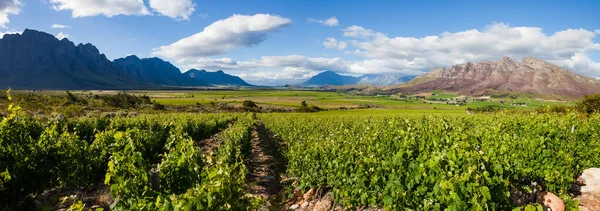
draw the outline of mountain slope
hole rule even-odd
[[[474,64],[470,62],[453,66],[449,68],[436,68],[425,74],[404,85],[393,88],[394,91],[401,92],[419,92],[438,89],[442,90],[458,92],[465,94],[482,94],[489,90],[524,92],[530,92],[545,95],[550,95],[570,97],[577,97],[589,94],[600,92],[600,81],[589,77],[576,74],[570,71],[547,62],[533,58],[525,58],[520,62],[515,61],[507,57],[503,57],[499,62],[485,61]]]
[[[187,86],[233,85],[248,86],[250,85],[238,77],[229,75],[221,71],[215,72],[198,72],[194,74],[184,74],[176,67],[170,63],[157,58],[147,58],[141,59],[136,56],[130,56],[110,61],[92,44],[82,44],[76,45],[67,39],[58,40],[55,36],[44,32],[27,29],[21,34],[5,34],[0,41],[0,89],[12,88],[17,89],[156,89],[165,86]]]
[[[181,71],[170,63],[157,58],[147,58],[141,59],[133,55],[127,57],[114,60],[113,65],[119,72],[119,76],[132,80],[147,84],[151,84],[173,86],[203,86],[208,84],[201,81],[193,80],[181,73]]]
[[[310,79],[300,85],[307,86],[312,86],[333,85],[340,85],[355,84],[357,83],[361,80],[357,78],[352,76],[343,76],[336,73],[332,71],[327,71],[320,73],[310,78]]]
[[[360,80],[357,84],[367,84],[379,86],[387,86],[401,84],[409,81],[416,77],[415,76],[411,76],[398,74],[367,74],[360,77],[359,76]]]
[[[220,70],[215,72],[209,72],[205,70],[192,69],[182,74],[186,77],[194,81],[205,84],[214,85],[219,85],[242,86],[252,86],[240,78],[236,76],[229,75]]]
[[[314,76],[307,81],[300,85],[307,86],[316,86],[333,85],[335,86],[350,85],[367,84],[381,86],[397,85],[408,81],[414,78],[414,76],[408,76],[397,74],[369,74],[358,77],[350,76],[344,76],[332,71],[326,71],[321,73]]]
[[[58,40],[53,35],[33,30],[27,29],[21,34],[6,34],[0,41],[0,88],[33,89],[106,89],[143,88],[143,84],[120,78],[116,70],[112,67],[112,63],[91,44],[82,44],[76,45],[67,39]]]

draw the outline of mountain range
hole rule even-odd
[[[349,85],[353,85],[366,84],[378,86],[387,86],[401,84],[411,80],[416,76],[410,76],[398,74],[368,74],[357,77],[351,76],[347,76],[341,75],[333,71],[325,71],[312,77],[308,80],[300,85],[303,86],[319,86],[332,85],[336,86]]]
[[[184,73],[170,63],[157,58],[147,58],[141,59],[135,56],[130,56],[111,61],[92,44],[80,44],[76,45],[64,37],[61,41],[51,34],[34,30],[27,29],[21,34],[5,34],[0,41],[0,89],[10,88],[19,89],[158,89],[158,88],[183,86],[187,87],[224,85],[239,86],[251,86],[238,77],[229,75],[221,71],[213,72],[192,69]]]
[[[92,44],[75,44],[65,38],[60,40],[48,33],[27,29],[22,34],[5,34],[0,40],[0,89],[12,88],[17,89],[156,89],[183,87],[212,86],[253,86],[238,77],[226,74],[222,71],[210,72],[203,70],[191,69],[183,73],[175,66],[158,58],[139,58],[135,56],[129,56],[111,61]],[[578,97],[594,93],[600,93],[600,80],[577,74],[553,64],[535,58],[527,57],[519,62],[504,56],[500,61],[482,61],[474,64],[470,62],[446,68],[435,68],[423,75],[417,77],[397,74],[370,74],[357,77],[340,75],[332,71],[326,71],[316,75],[300,85],[304,86],[345,85],[368,85],[370,90],[381,90],[387,93],[415,93],[433,90],[442,90],[471,95],[485,94],[490,90],[512,92],[528,92],[551,96],[561,96]],[[369,85],[385,86],[378,88]]]
[[[442,90],[471,95],[484,94],[489,90],[512,92],[527,92],[550,96],[559,96],[578,97],[595,93],[600,93],[600,80],[577,74],[568,70],[547,62],[534,58],[529,57],[523,58],[521,62],[516,61],[508,57],[504,57],[497,62],[491,61],[482,61],[475,64],[469,62],[453,66],[449,68],[434,68],[427,73],[417,77],[408,83],[395,86],[390,89],[393,92],[421,92],[431,90]]]

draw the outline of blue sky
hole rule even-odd
[[[498,60],[503,56],[509,56],[517,60],[527,56],[543,59],[585,75],[600,77],[600,30],[600,0],[577,1],[360,1],[354,0],[336,1],[310,0],[284,1],[262,0],[123,0],[119,1],[95,0],[0,0],[0,33],[20,32],[26,28],[40,30],[56,35],[66,35],[71,41],[95,44],[110,60],[134,54],[144,57],[159,57],[171,62],[184,71],[190,68],[214,70],[222,69],[256,84],[278,85],[299,82],[324,70],[333,70],[344,74],[355,75],[374,73],[420,74],[434,67],[449,66],[467,61]],[[65,28],[52,28],[62,24]]]

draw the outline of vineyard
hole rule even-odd
[[[296,188],[304,191],[315,188],[328,190],[338,208],[353,210],[368,207],[397,210],[510,210],[522,205],[515,204],[514,195],[518,192],[549,191],[559,196],[570,210],[578,209],[571,187],[584,169],[600,166],[600,116],[558,115],[554,114],[426,115],[320,115],[291,113],[267,114],[238,113],[141,115],[136,117],[100,117],[71,119],[58,117],[42,117],[24,114],[18,106],[10,106],[8,115],[0,123],[0,210],[55,209],[65,202],[71,210],[91,209],[92,205],[79,198],[64,202],[68,197],[46,200],[54,203],[38,203],[40,197],[50,190],[104,188],[108,190],[110,198],[95,210],[256,210],[276,201],[252,193],[258,183],[251,178],[261,167],[253,166],[249,160],[257,157],[256,149],[266,146],[282,153],[286,166],[282,175],[262,175],[264,181],[280,184],[282,177],[296,179],[294,187],[266,188],[271,192],[277,189],[288,199],[292,194],[282,189]],[[269,138],[268,146],[255,142]]]

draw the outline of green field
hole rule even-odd
[[[523,110],[524,109],[532,109],[544,106],[561,105],[566,105],[570,102],[545,101],[540,99],[522,98],[515,99],[505,98],[492,99],[487,102],[470,102],[463,106],[448,105],[444,102],[430,102],[424,103],[424,100],[409,99],[405,100],[401,99],[397,96],[374,96],[352,95],[344,93],[333,92],[284,90],[234,90],[222,91],[218,90],[212,91],[128,91],[128,93],[139,95],[147,95],[158,102],[167,105],[195,105],[196,103],[207,104],[212,102],[217,103],[226,103],[240,106],[244,100],[252,100],[261,106],[270,107],[298,107],[302,101],[306,101],[309,105],[313,105],[327,109],[338,109],[341,107],[352,108],[356,108],[362,105],[367,105],[381,109],[402,110],[434,110],[439,109],[454,112],[458,110],[463,111],[467,108],[472,108],[488,106],[494,106],[509,109]],[[434,91],[431,93],[437,93],[437,98],[451,99],[460,96],[457,94]],[[529,106],[512,106],[511,102],[528,102]],[[94,94],[109,94],[114,92],[91,92]],[[78,92],[81,94],[90,92]]]
[[[16,91],[3,97],[0,127],[0,198],[0,210],[53,210],[58,209],[85,210],[94,207],[115,210],[256,210],[262,207],[272,210],[284,210],[304,202],[314,205],[318,202],[297,198],[315,191],[328,196],[335,209],[353,210],[367,207],[395,210],[535,210],[540,207],[534,200],[516,205],[510,201],[514,193],[531,194],[533,189],[552,192],[564,201],[568,210],[577,210],[577,193],[570,188],[584,169],[599,166],[600,140],[600,116],[596,113],[585,113],[567,106],[575,103],[525,98],[492,98],[485,102],[475,101],[459,106],[422,99],[401,99],[397,96],[361,96],[342,93],[299,90],[179,91],[128,91],[127,94],[107,91],[41,92]],[[255,101],[259,106],[299,108],[302,101],[327,109],[313,113],[303,113],[307,110],[267,110],[242,105],[245,100]],[[486,107],[503,108],[489,113],[466,113],[467,108]],[[588,103],[599,102],[600,96],[588,98]],[[562,105],[553,109],[534,109],[550,105]],[[516,102],[528,102],[527,106],[512,106]],[[220,103],[229,104],[233,107],[219,107]],[[441,95],[454,96],[450,93],[437,93]],[[50,107],[52,113],[42,112]]]

